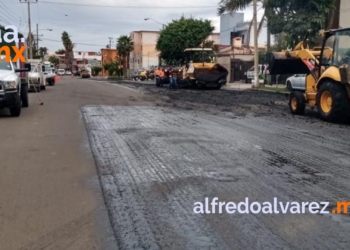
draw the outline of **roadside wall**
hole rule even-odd
[[[229,55],[225,56],[221,56],[217,58],[219,59],[216,61],[227,69],[229,73],[227,77],[227,82],[230,82],[231,76],[231,59]]]

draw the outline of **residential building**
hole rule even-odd
[[[147,69],[158,66],[159,62],[159,53],[156,49],[156,45],[160,32],[158,31],[150,31],[143,30],[139,31],[134,31],[129,34],[134,44],[134,48],[130,55],[129,62],[129,66],[130,70]]]
[[[350,27],[350,8],[350,1],[348,0],[341,0],[340,12],[340,16],[339,25],[340,27],[345,28]]]
[[[156,45],[158,37],[159,37],[160,31],[148,31],[143,30],[139,31],[134,31],[129,34],[134,44],[134,50],[130,53],[129,66],[130,70],[132,71],[140,69],[148,69],[156,67],[159,65],[159,53],[156,49]],[[220,44],[220,33],[212,33],[206,40],[213,40],[215,44]]]
[[[101,54],[100,52],[84,51],[75,51],[74,54],[74,59],[75,61],[74,66],[76,66],[76,68],[80,69],[83,67],[87,67],[87,66],[91,67],[96,66],[101,66]]]
[[[219,45],[220,43],[220,33],[211,33],[206,40],[209,41],[214,41],[214,45],[215,44]]]
[[[117,60],[118,56],[117,50],[115,49],[104,48],[102,49],[101,50],[101,66],[103,70],[102,71],[102,76],[104,77],[108,77],[108,71],[106,70],[104,70],[104,65],[109,64],[107,63],[115,62]]]
[[[255,29],[251,28],[250,33],[249,45],[248,42],[248,34],[249,26],[250,22],[244,22],[244,13],[234,13],[232,14],[225,14],[220,17],[220,44],[225,45],[233,45],[233,39],[239,36],[242,40],[242,44],[249,46],[254,46],[254,30]],[[266,46],[267,42],[267,26],[265,22],[258,37],[258,43],[259,47]],[[273,36],[271,36],[269,41],[273,42]]]
[[[236,26],[240,23],[244,22],[244,13],[240,13],[236,12],[235,13],[229,14],[224,14],[220,16],[220,44],[223,45],[231,45],[231,33]]]

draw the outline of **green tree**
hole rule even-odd
[[[121,75],[122,71],[120,68],[120,64],[116,61],[115,62],[111,62],[111,63],[104,64],[104,70],[107,70],[108,71],[108,75],[111,76]]]
[[[64,49],[60,49],[56,51],[55,54],[57,54],[61,55],[65,54],[65,50]]]
[[[100,75],[98,74],[102,71],[102,67],[98,66],[94,66],[92,69],[92,73],[94,77],[95,76]]]
[[[48,50],[49,49],[45,47],[41,47],[38,49],[38,53],[42,59],[45,55],[47,55]]]
[[[214,43],[214,41],[212,40],[206,40],[203,45],[205,49],[206,48],[212,48],[215,53],[218,53],[219,51],[219,45]]]
[[[118,54],[121,58],[122,60],[123,70],[123,74],[124,78],[127,74],[127,71],[129,63],[129,58],[130,54],[133,50],[134,44],[131,37],[129,36],[123,35],[119,37],[117,41],[117,47],[116,47]]]
[[[239,10],[243,10],[252,5],[253,4],[253,0],[222,0],[219,2],[218,15],[221,15],[220,16],[225,13],[231,13]],[[267,18],[266,13],[266,11],[264,11],[263,15],[259,23],[258,28],[258,35],[260,34],[263,27],[264,23],[267,23],[268,27],[267,32],[267,49],[269,49],[271,45],[270,37],[271,35]],[[253,17],[252,19],[249,23],[246,39],[246,44],[250,45],[250,38],[251,30],[253,26]],[[265,8],[268,1],[271,1],[269,0],[257,0],[258,3],[264,8]]]
[[[48,61],[52,63],[55,67],[56,68],[59,64],[59,58],[57,56],[53,55],[49,57]]]
[[[72,69],[73,62],[74,58],[73,49],[74,49],[74,45],[70,38],[69,34],[65,31],[62,34],[61,38],[65,51],[66,64],[70,70],[71,69]]]
[[[177,20],[173,20],[166,28],[162,30],[159,37],[157,41],[156,48],[160,53],[160,57],[168,63],[173,61],[178,62],[184,58],[184,50],[187,48],[199,47],[215,28],[212,25],[210,20],[206,20],[190,18],[186,18],[183,16]]]
[[[293,47],[303,38],[307,31],[310,31],[309,38],[309,44],[312,46],[319,44],[319,30],[324,29],[327,19],[328,14],[334,10],[335,4],[335,0],[268,0],[265,6],[265,12],[269,22],[270,29],[272,34],[277,34],[284,33],[289,47]]]

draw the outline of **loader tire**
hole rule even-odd
[[[290,94],[289,103],[289,107],[292,114],[300,115],[304,114],[305,110],[305,105],[306,101],[303,92],[299,91],[292,91]]]
[[[330,122],[341,122],[347,120],[350,104],[349,106],[349,101],[345,87],[339,83],[328,81],[321,85],[317,93],[316,100],[318,111],[320,115],[321,119]]]

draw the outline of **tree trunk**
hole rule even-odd
[[[339,28],[340,10],[341,0],[335,0],[335,7],[331,12],[327,14],[326,21],[326,30],[333,29],[337,29]]]
[[[268,19],[267,21],[267,50],[269,51],[271,47],[271,34]]]
[[[123,56],[123,76],[125,79],[127,72],[127,65],[126,67],[127,63],[127,56]]]

